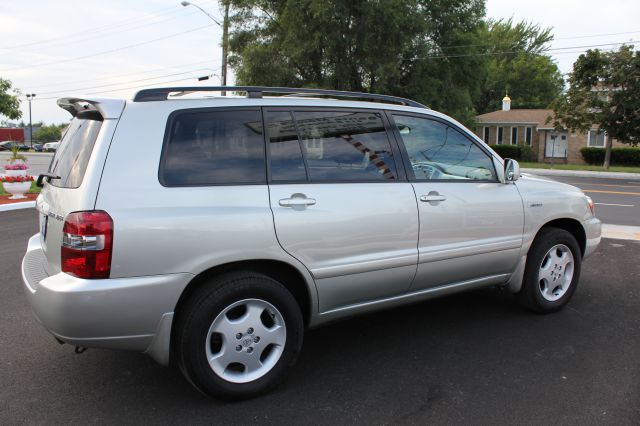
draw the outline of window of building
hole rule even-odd
[[[518,133],[518,128],[514,126],[514,127],[511,128],[511,138],[510,143],[513,145],[517,145]]]
[[[401,136],[411,164],[412,177],[418,180],[496,180],[495,171],[491,157],[472,141],[456,129],[444,123],[430,119],[408,116],[394,115],[394,120]]]
[[[488,144],[490,143],[489,139],[490,135],[490,128],[485,126],[483,129],[483,141]]]
[[[306,159],[310,181],[388,181],[397,179],[396,168],[391,148],[381,114],[372,112],[334,111],[326,111],[304,112],[294,111],[295,120],[302,140],[303,155]]]
[[[504,128],[502,127],[497,127],[496,142],[498,144],[502,144],[503,142],[503,132]]]
[[[525,144],[529,146],[531,146],[532,142],[532,128],[530,127],[526,127],[525,130]]]
[[[216,111],[180,112],[171,119],[160,168],[160,182],[166,186],[189,186],[227,184],[251,184],[266,183],[266,169],[261,114],[260,110],[218,110]]]
[[[587,147],[592,147],[605,148],[606,135],[604,131],[590,130],[588,133]]]

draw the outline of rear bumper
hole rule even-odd
[[[27,298],[39,322],[58,339],[73,345],[139,351],[149,351],[155,358],[163,363],[168,359],[168,336],[156,336],[160,332],[167,332],[167,319],[171,319],[174,308],[183,290],[193,276],[185,273],[127,278],[91,280],[77,278],[64,273],[59,273],[49,276],[47,272],[47,262],[40,244],[40,237],[37,233],[29,241],[28,248],[22,263],[22,276]],[[164,341],[166,348],[158,348],[158,341]]]
[[[588,257],[595,251],[601,240],[601,221],[594,217],[582,223],[585,231],[586,237],[586,244],[583,259]]]

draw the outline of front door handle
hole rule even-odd
[[[447,196],[441,195],[436,191],[432,191],[427,195],[423,195],[420,197],[420,201],[425,202],[438,202],[445,201]]]
[[[307,206],[311,206],[316,204],[316,200],[312,198],[307,198],[305,194],[295,193],[290,198],[280,199],[278,204],[283,207],[290,207],[297,210],[306,208]]]

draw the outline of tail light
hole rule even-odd
[[[83,211],[71,213],[67,216],[63,228],[63,234],[61,252],[61,271],[80,278],[91,279],[108,278],[110,274],[113,237],[113,220],[105,211]]]

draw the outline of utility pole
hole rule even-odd
[[[29,118],[30,138],[30,147],[33,148],[33,136],[32,119],[32,115],[31,102],[34,97],[35,99],[36,94],[27,94],[26,96],[28,100],[29,106]]]
[[[225,10],[224,14],[223,29],[222,52],[222,86],[227,86],[227,70],[228,48],[228,37],[229,15],[229,0],[223,0]],[[226,96],[226,90],[220,93],[222,96]]]
[[[221,83],[222,87],[227,85],[227,68],[228,46],[229,11],[230,7],[229,0],[221,0],[221,2],[224,6],[224,21],[221,23],[205,10],[196,4],[184,0],[180,2],[183,7],[193,6],[197,8],[201,11],[215,23],[223,29],[222,46],[222,62]],[[222,91],[221,95],[226,97],[226,91]]]

